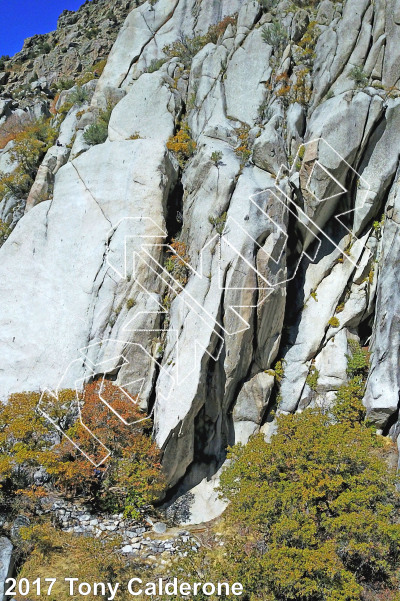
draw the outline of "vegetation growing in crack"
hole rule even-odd
[[[335,312],[335,314],[339,314],[339,313],[343,312],[344,308],[345,308],[345,304],[343,303],[341,303],[337,305]]]
[[[357,87],[362,88],[367,86],[368,84],[369,79],[367,74],[363,71],[362,67],[358,66],[355,66],[349,73],[351,80],[352,78]]]
[[[167,61],[167,59],[166,58],[163,58],[159,59],[152,59],[152,60],[146,70],[146,72],[151,73],[158,71]]]
[[[289,38],[288,34],[284,26],[276,19],[274,19],[271,24],[263,27],[262,33],[262,37],[264,42],[269,45],[279,54],[281,54],[287,43]]]
[[[189,266],[190,262],[190,258],[188,254],[188,249],[186,243],[177,239],[173,239],[170,245],[171,248],[167,251],[169,255],[165,262],[165,268],[180,285],[185,286],[188,280],[190,270]]]
[[[215,229],[219,235],[222,235],[225,229],[227,218],[227,212],[224,212],[223,214],[218,217],[209,216],[209,220],[210,224],[214,226]]]
[[[311,99],[312,91],[310,71],[308,67],[295,69],[290,77],[287,71],[277,74],[274,69],[266,87],[269,93],[268,97],[262,103],[259,108],[259,113],[261,121],[268,120],[272,115],[269,106],[271,98],[277,98],[281,103],[282,106],[286,111],[290,104],[297,103],[307,107]]]
[[[280,389],[282,380],[283,380],[285,373],[285,367],[286,363],[285,359],[280,359],[275,362],[274,367],[266,370],[266,373],[271,376],[274,377],[277,390],[276,397],[276,406],[279,406],[282,398]]]
[[[132,309],[136,304],[136,301],[133,299],[131,298],[126,301],[126,306],[128,310]]]
[[[175,135],[170,137],[167,143],[167,147],[175,156],[181,168],[184,168],[187,162],[193,155],[196,149],[196,142],[192,138],[190,129],[186,120],[183,120],[179,130]]]
[[[241,170],[246,166],[252,155],[252,151],[250,147],[250,140],[249,136],[250,130],[250,126],[245,123],[241,123],[241,125],[235,128],[235,133],[237,140],[237,144],[234,151],[236,155],[240,160],[240,166]]]
[[[304,62],[311,67],[315,58],[315,49],[318,38],[320,34],[320,29],[316,21],[310,21],[304,34],[298,44],[301,50],[298,59],[302,62]]]
[[[378,239],[380,239],[382,234],[383,227],[385,222],[385,215],[384,213],[381,217],[380,221],[377,221],[377,220],[373,222],[373,228],[376,235]]]
[[[319,376],[319,372],[315,365],[313,363],[310,367],[309,372],[306,379],[306,383],[310,388],[312,390],[315,392],[317,389]]]
[[[211,155],[211,160],[217,168],[219,166],[221,162],[223,157],[223,153],[220,151],[214,151]]]
[[[80,85],[77,85],[73,91],[71,93],[69,97],[69,101],[74,105],[80,105],[88,101],[89,97],[88,91]]]
[[[2,220],[0,218],[0,245],[1,245],[6,241],[9,236],[11,232],[11,229],[9,225]]]

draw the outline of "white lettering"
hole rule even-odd
[[[145,592],[145,594],[149,596],[153,596],[157,595],[156,584],[154,583],[146,583]]]
[[[106,588],[104,583],[94,583],[93,586],[93,595],[95,596],[100,595],[104,597],[106,593]],[[100,593],[99,591],[100,589]]]
[[[177,578],[175,577],[173,581],[166,584],[165,589],[165,594],[168,595],[172,595],[177,596],[178,592],[177,583]],[[172,590],[171,588],[172,586]]]
[[[139,589],[139,590],[135,592],[132,587],[134,583],[142,584],[142,580],[138,578],[133,578],[129,581],[128,586],[128,590],[130,595],[137,596],[143,593],[142,589]]]
[[[91,587],[89,583],[80,583],[78,588],[79,592],[80,595],[85,596],[89,595],[91,592]]]
[[[243,585],[239,583],[234,583],[232,586],[232,594],[236,596],[239,596],[243,594]]]
[[[74,596],[74,582],[78,582],[78,578],[64,578],[65,582],[69,582],[69,594],[70,596]]]
[[[199,588],[201,588],[201,583],[197,583],[197,582],[193,584],[193,594],[195,595],[199,594],[198,593]]]
[[[212,583],[205,583],[202,588],[203,592],[205,595],[210,596],[214,594],[215,592],[215,585]],[[210,589],[211,587],[211,591],[207,593],[207,589]]]
[[[113,601],[114,600],[119,588],[120,584],[118,583],[117,582],[113,588],[113,585],[110,583],[108,583],[108,588],[110,595],[108,598],[109,601]]]
[[[188,583],[181,583],[179,589],[181,595],[186,596],[190,595],[191,593],[191,585]]]

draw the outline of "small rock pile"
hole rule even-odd
[[[91,535],[99,538],[109,535],[122,537],[121,552],[128,555],[133,555],[152,561],[156,560],[156,556],[161,556],[161,563],[167,563],[172,555],[186,556],[189,550],[197,551],[201,544],[188,530],[176,528],[168,528],[164,522],[155,522],[149,517],[144,518],[143,522],[124,518],[123,514],[108,515],[91,513],[87,507],[61,501],[55,501],[52,506],[40,513],[50,513],[55,521],[63,531],[83,535]]]

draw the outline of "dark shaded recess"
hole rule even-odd
[[[373,313],[360,323],[357,329],[360,340],[361,346],[365,346],[368,339],[371,337],[373,328],[374,318],[374,313]]]
[[[397,410],[391,415],[390,415],[384,427],[382,432],[383,436],[388,436],[391,434],[395,434],[396,438],[398,435],[398,425],[400,413],[400,397],[398,401]]]
[[[152,411],[153,411],[156,400],[156,383],[158,379],[160,371],[160,366],[158,362],[155,365],[155,370],[153,384],[150,395],[149,396],[147,410],[148,415],[151,415]]]
[[[179,233],[182,227],[182,222],[177,218],[178,212],[183,215],[183,201],[184,189],[181,181],[179,180],[174,188],[171,192],[168,198],[167,203],[166,228],[167,229],[168,237],[165,243],[170,243]]]
[[[219,361],[209,360],[203,371],[204,381],[200,384],[205,388],[198,393],[207,400],[199,410],[194,419],[193,460],[184,474],[176,484],[168,490],[165,497],[160,501],[160,505],[169,505],[197,485],[205,478],[211,478],[223,464],[226,458],[227,448],[230,443],[230,436],[232,416],[227,419],[222,406],[223,392],[225,385],[225,375],[223,367],[225,358],[225,346],[218,360]],[[172,436],[177,436],[180,426],[179,424]]]

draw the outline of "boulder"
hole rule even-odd
[[[267,373],[261,372],[255,376],[249,381],[244,384],[239,394],[233,410],[233,416],[234,422],[238,422],[249,421],[260,425],[263,411],[266,408],[275,380],[274,376]]]
[[[179,102],[166,83],[163,75],[156,73],[149,74],[145,73],[133,84],[128,93],[119,103],[113,111],[109,126],[109,137],[110,141],[128,139],[135,135],[140,138],[155,139],[166,142],[173,135],[175,127],[175,116],[179,111]],[[151,100],[152,110],[148,109]]]
[[[24,515],[20,515],[15,518],[15,519],[12,525],[11,530],[11,540],[15,543],[17,543],[21,541],[21,534],[20,532],[21,528],[25,528],[29,526],[31,522],[30,523],[30,519],[26,516]]]

